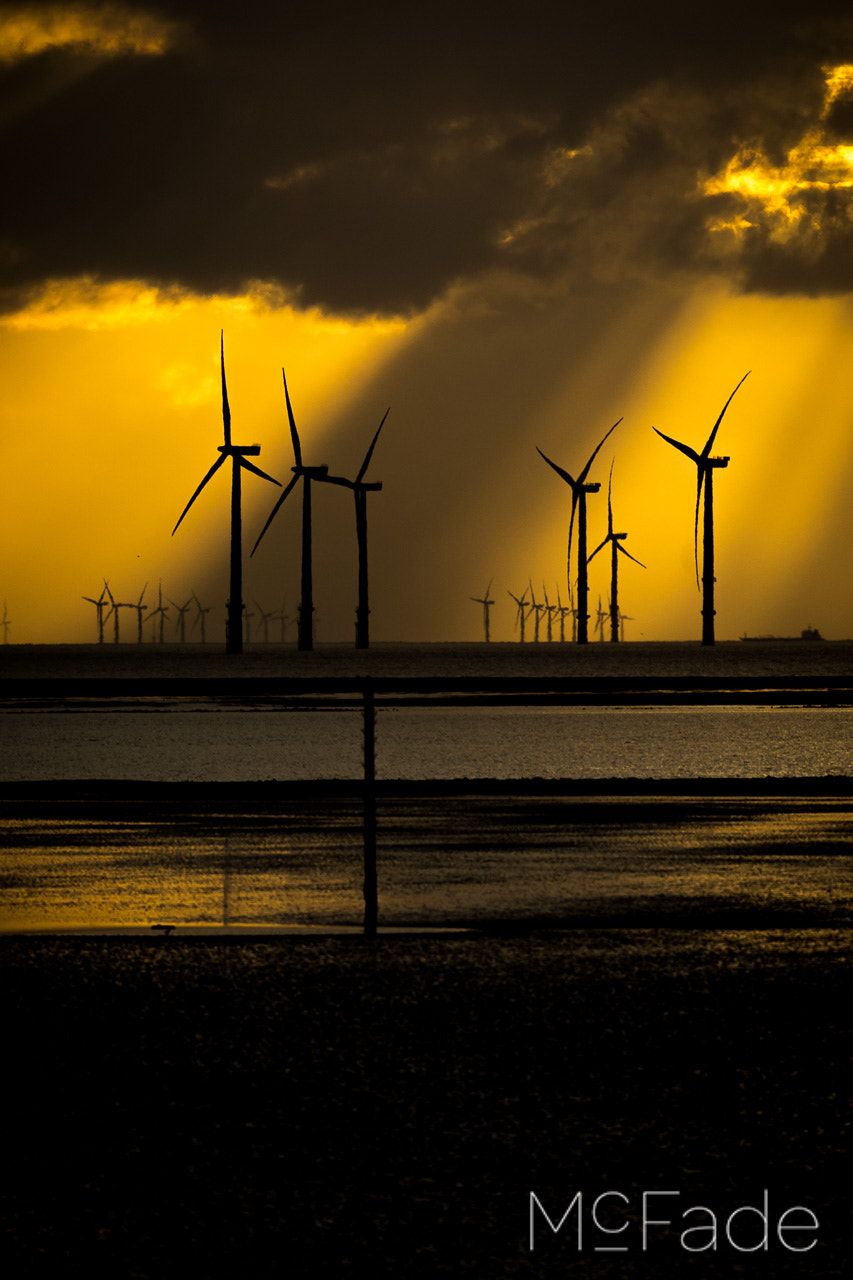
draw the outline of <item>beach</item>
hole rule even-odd
[[[371,938],[318,930],[264,937],[238,932],[37,933],[0,935],[10,1100],[23,1123],[7,1143],[3,1213],[9,1276],[86,1271],[119,1277],[214,1276],[229,1268],[250,1276],[503,1277],[841,1276],[849,1260],[849,1102],[851,939],[845,900],[838,926],[825,911],[810,920],[680,914],[670,919],[511,921],[433,932],[417,925]],[[98,652],[97,646],[2,654],[4,680],[54,678],[279,674],[390,675],[670,675],[784,679],[807,675],[850,676],[850,645],[734,644],[715,647],[628,645],[519,655],[519,646],[444,646],[258,655],[168,653]],[[686,1250],[681,1215],[700,1204],[720,1221],[714,1249]],[[799,1206],[800,1234],[778,1234],[779,1217]],[[667,1225],[642,1227],[644,1195]],[[581,1204],[582,1240],[574,1211],[553,1231],[572,1202]],[[38,786],[15,802],[39,805]],[[597,1218],[591,1208],[603,1193],[611,1193]]]

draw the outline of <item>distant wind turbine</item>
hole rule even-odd
[[[247,460],[251,456],[259,456],[260,445],[238,446],[231,442],[231,416],[227,393],[224,359],[224,333],[221,333],[221,384],[224,443],[218,447],[220,457],[209,470],[193,494],[172,531],[174,535],[193,503],[213,476],[230,456],[232,463],[230,562],[230,596],[227,608],[226,653],[238,654],[242,652],[242,526],[241,503],[241,473],[244,469],[279,487],[281,483]]]
[[[553,622],[554,616],[557,610],[557,606],[550,603],[547,592],[547,589],[543,581],[543,592],[545,601],[546,625],[547,642],[553,642]]]
[[[163,605],[162,588],[162,580],[158,584],[158,606],[150,611],[147,619],[152,625],[152,641],[154,636],[154,619],[159,615],[160,620],[159,625],[159,643],[164,644],[164,626],[166,617],[168,613],[168,608]]]
[[[602,609],[601,598],[599,594],[594,634],[597,634],[599,641],[604,641],[604,630],[603,623],[608,614]]]
[[[275,615],[272,611],[264,611],[256,599],[255,604],[261,619],[261,623],[263,632],[263,643],[269,644],[269,623],[271,619],[274,619]]]
[[[493,579],[490,579],[483,598],[470,597],[473,602],[480,603],[483,607],[483,619],[485,639],[486,643],[490,641],[490,608],[496,603],[489,595]]]
[[[143,604],[143,600],[147,586],[146,582],[135,605],[131,606],[137,611],[137,643],[143,643],[143,614],[147,607]]]
[[[354,481],[338,476],[325,476],[326,482],[351,488],[354,494],[358,556],[358,601],[356,613],[356,648],[365,649],[369,647],[368,555],[367,546],[367,493],[382,491],[382,482],[365,482],[364,477],[366,473],[380,433],[389,413],[389,408],[385,413],[367,451]]]
[[[526,604],[527,587],[520,598],[513,593],[508,592],[517,605],[516,621],[515,625],[519,630],[521,644],[525,642],[525,626],[526,618],[530,611],[530,606]]]
[[[86,601],[93,604],[96,609],[98,633],[98,643],[104,643],[104,614],[107,606],[105,597],[107,593],[106,585],[97,599],[90,597],[81,597]]]
[[[714,619],[715,615],[714,584],[713,471],[727,467],[730,456],[710,457],[710,451],[723,417],[736,392],[749,374],[749,370],[739,382],[727,400],[700,454],[687,445],[653,428],[658,435],[689,458],[697,466],[697,493],[694,526],[694,553],[697,587],[699,587],[698,542],[699,510],[704,486],[703,530],[702,607],[702,645],[713,646],[715,642]]]
[[[540,636],[541,615],[545,608],[545,604],[540,604],[536,602],[534,593],[531,581],[530,585],[531,601],[531,611],[534,615],[534,642],[539,642]]]
[[[192,602],[192,595],[183,605],[179,605],[170,599],[169,602],[177,612],[178,616],[176,620],[176,629],[179,634],[180,644],[186,644],[186,614]]]
[[[618,589],[618,553],[620,552],[642,567],[647,567],[626,551],[621,544],[627,537],[627,533],[614,533],[612,506],[611,498],[613,466],[612,461],[609,475],[608,488],[608,529],[606,537],[589,556],[588,563],[609,543],[611,544],[611,585],[610,608],[610,642],[616,642],[620,639],[619,622]]]
[[[193,621],[191,631],[200,624],[200,638],[202,644],[206,643],[206,613],[211,611],[212,606],[203,607],[195,592],[193,590],[192,597],[196,605],[196,615]]]
[[[107,613],[105,621],[112,615],[114,619],[114,644],[120,644],[119,625],[119,610],[122,608],[136,608],[134,604],[127,602],[119,602],[115,600],[105,579],[105,588],[110,601],[111,607],[109,612]]]
[[[565,620],[566,616],[572,613],[571,605],[563,606],[561,600],[559,586],[557,587],[557,611],[560,621],[560,641],[565,643]]]
[[[324,482],[329,474],[327,465],[309,467],[304,465],[301,445],[291,405],[284,368],[282,369],[285,397],[294,455],[293,478],[283,489],[255,543],[251,555],[255,553],[268,528],[282,505],[301,478],[303,485],[301,579],[301,593],[298,622],[298,650],[313,650],[313,611],[312,522],[311,481]]]
[[[9,631],[12,624],[8,617],[7,605],[7,601],[4,599],[3,617],[2,621],[3,633],[3,645],[9,645]]]
[[[578,516],[578,560],[577,643],[588,643],[588,617],[587,533],[586,494],[599,491],[600,483],[588,483],[586,478],[596,456],[603,444],[622,419],[620,418],[609,430],[596,447],[576,480],[537,448],[537,452],[570,487],[572,492],[572,504],[567,555],[567,572],[569,586],[571,590],[571,555],[572,535],[576,508]]]

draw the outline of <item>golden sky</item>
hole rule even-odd
[[[853,187],[853,51],[829,4],[821,39],[806,43],[780,11],[761,67],[719,58],[722,35],[704,52],[673,43],[612,50],[619,82],[595,80],[578,51],[574,68],[586,88],[582,107],[569,99],[542,43],[522,41],[512,78],[500,73],[507,44],[491,37],[473,86],[442,53],[441,29],[427,31],[409,81],[391,74],[382,114],[342,56],[345,34],[364,43],[368,72],[380,53],[344,24],[341,50],[326,48],[310,21],[295,24],[297,89],[319,72],[297,130],[271,54],[285,38],[274,7],[252,3],[237,35],[190,3],[151,8],[110,5],[6,6],[0,13],[0,120],[14,195],[0,218],[0,369],[4,394],[3,594],[13,643],[91,641],[97,636],[92,605],[106,578],[119,601],[187,600],[194,590],[208,607],[208,636],[222,634],[228,549],[228,470],[215,476],[173,538],[171,528],[222,443],[218,336],[223,329],[234,441],[261,444],[260,466],[286,484],[293,464],[280,376],[284,365],[306,460],[353,476],[386,408],[392,409],[368,474],[385,486],[369,499],[372,637],[386,640],[479,639],[483,612],[473,601],[492,580],[492,638],[511,640],[516,610],[508,592],[565,594],[569,491],[537,455],[536,446],[574,475],[615,420],[623,419],[592,467],[603,489],[589,498],[590,548],[605,536],[610,462],[615,524],[645,569],[621,559],[620,594],[628,639],[699,639],[701,622],[693,559],[694,468],[653,433],[652,426],[700,450],[730,393],[749,370],[722,423],[714,449],[732,460],[715,478],[718,638],[819,627],[826,637],[851,637],[851,396],[845,375],[851,336],[850,200]],[[317,637],[352,640],[355,603],[355,525],[348,491],[327,487],[315,499]],[[247,607],[296,615],[300,514],[295,492],[244,572]],[[243,486],[247,554],[276,496],[273,487],[249,475]],[[609,595],[609,556],[590,566],[591,612]],[[122,640],[135,640],[135,614],[120,614]],[[590,18],[586,62],[599,55]]]

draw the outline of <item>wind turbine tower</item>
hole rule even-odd
[[[527,587],[520,598],[513,593],[508,591],[508,593],[517,604],[516,625],[519,630],[519,636],[521,644],[525,642],[525,624],[529,611],[529,607],[526,603]]]
[[[4,599],[3,617],[2,621],[3,633],[3,645],[9,645],[9,631],[11,626],[11,622],[8,617],[7,605],[7,601]]]
[[[195,592],[193,590],[192,597],[196,605],[196,616],[193,622],[191,630],[200,624],[200,636],[202,644],[206,643],[206,613],[211,611],[212,606],[203,607]]]
[[[578,517],[578,558],[577,643],[587,644],[588,640],[588,619],[587,528],[586,498],[588,493],[598,492],[601,483],[589,483],[587,479],[592,463],[603,444],[622,419],[620,418],[608,431],[596,447],[576,480],[537,448],[537,452],[570,487],[572,492],[572,504],[567,555],[567,571],[569,587],[571,591],[571,558],[572,536],[576,509]]]
[[[106,602],[105,597],[107,593],[105,587],[102,591],[98,599],[83,596],[83,599],[95,606],[97,615],[98,637],[98,643],[102,644],[104,641],[104,614],[106,607]]]
[[[311,485],[312,481],[324,482],[327,478],[329,468],[325,465],[310,467],[304,465],[300,441],[291,405],[284,368],[282,373],[287,410],[294,455],[293,478],[283,489],[255,543],[251,554],[254,554],[276,514],[299,480],[303,482],[301,579],[301,593],[298,614],[298,650],[309,651],[313,649],[313,611],[312,526],[312,500]]]
[[[227,607],[226,652],[230,654],[242,653],[242,545],[241,476],[244,469],[279,487],[281,483],[247,460],[260,454],[260,445],[234,445],[231,438],[231,416],[227,393],[224,359],[224,333],[221,333],[220,363],[224,443],[217,448],[220,456],[207,473],[193,494],[172,531],[174,535],[191,506],[218,469],[230,458],[232,463],[230,562],[230,593]]]
[[[614,529],[611,497],[613,465],[612,461],[610,470],[608,486],[608,531],[606,537],[589,556],[588,564],[609,542],[611,546],[611,575],[610,618],[610,642],[617,642],[620,638],[618,594],[618,557],[619,551],[642,567],[646,567],[628,552],[621,544],[627,537],[627,532],[615,533]]]
[[[135,605],[131,606],[137,611],[137,643],[143,643],[143,614],[147,606],[143,604],[143,600],[147,586],[146,582]]]
[[[338,476],[325,476],[326,482],[340,485],[352,489],[354,495],[358,557],[358,600],[356,614],[356,648],[365,649],[369,648],[369,616],[367,526],[367,493],[381,491],[383,482],[366,482],[364,478],[380,433],[390,411],[390,407],[384,415],[369,447],[354,481]]]
[[[493,579],[490,580],[485,592],[483,598],[470,597],[473,602],[480,603],[483,607],[483,617],[485,640],[488,644],[490,640],[490,608],[496,603],[489,595]]]
[[[698,542],[699,513],[704,484],[702,597],[702,645],[713,646],[715,642],[715,600],[713,502],[713,470],[727,468],[729,456],[711,456],[710,451],[723,417],[736,392],[749,374],[749,370],[736,386],[726,402],[700,454],[689,446],[653,428],[658,435],[689,458],[697,466],[697,493],[694,523],[694,553],[697,587],[699,587]]]

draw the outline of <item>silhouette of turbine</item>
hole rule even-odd
[[[143,600],[147,586],[146,582],[135,605],[131,606],[137,610],[137,643],[143,643],[143,614],[147,606],[143,604]]]
[[[380,433],[389,413],[390,407],[384,415],[369,447],[354,482],[339,476],[325,476],[326,482],[341,485],[352,489],[355,501],[356,529],[358,552],[358,601],[356,613],[356,648],[365,649],[369,647],[369,620],[367,530],[367,493],[381,491],[383,482],[365,482],[364,478]]]
[[[241,473],[244,469],[278,486],[281,484],[247,459],[260,453],[260,445],[243,446],[233,445],[231,437],[231,416],[227,393],[224,359],[224,333],[221,333],[221,378],[224,445],[217,446],[220,456],[207,473],[193,494],[172,531],[174,535],[193,503],[216,472],[230,456],[232,463],[230,561],[230,596],[227,607],[226,653],[242,653],[242,527],[241,504]]]
[[[488,596],[494,579],[490,579],[483,598],[470,597],[473,602],[480,603],[483,607],[483,618],[485,639],[486,643],[490,641],[490,608],[494,605],[495,601]]]
[[[526,603],[527,587],[521,597],[517,597],[514,593],[508,592],[517,605],[516,621],[515,625],[519,630],[521,643],[525,642],[525,622],[531,608]]]
[[[536,602],[531,580],[529,587],[531,595],[531,611],[534,615],[534,642],[539,642],[540,636],[541,615],[545,608],[545,604],[540,604]]]
[[[93,604],[96,608],[98,632],[98,643],[104,643],[104,612],[106,608],[106,602],[105,597],[107,593],[105,586],[98,599],[84,596],[83,599]]]
[[[158,584],[158,606],[150,611],[147,620],[152,623],[152,641],[154,636],[154,620],[157,615],[160,615],[159,634],[159,643],[164,643],[164,626],[166,617],[168,613],[168,608],[163,606],[162,589],[162,580]]]
[[[185,616],[192,602],[192,595],[181,607],[169,597],[169,602],[177,612],[176,629],[179,633],[180,643],[185,645],[186,641],[186,620]]]
[[[193,590],[192,598],[196,605],[196,614],[191,627],[191,633],[200,623],[200,636],[202,644],[206,643],[206,613],[211,610],[212,606],[203,607],[195,592]]]
[[[8,617],[7,602],[5,599],[4,602],[2,623],[3,631],[3,645],[9,645],[9,630],[12,624]]]
[[[588,602],[586,494],[599,491],[600,483],[588,483],[586,479],[593,461],[605,441],[622,420],[621,417],[609,430],[596,447],[576,480],[537,448],[537,452],[570,487],[572,492],[572,504],[567,555],[567,573],[569,587],[571,591],[571,552],[573,528],[576,509],[578,516],[578,560],[577,643],[588,643]]]
[[[259,602],[255,600],[256,607],[260,616],[263,633],[263,643],[269,644],[269,622],[276,617],[273,611],[264,611]]]
[[[311,516],[311,481],[324,482],[328,475],[328,466],[308,467],[304,465],[301,446],[289,396],[285,373],[282,369],[285,396],[295,463],[292,469],[294,475],[280,495],[256,541],[251,554],[253,556],[278,511],[301,478],[303,485],[301,581],[301,596],[298,614],[298,650],[313,650],[313,582]]]
[[[117,602],[112,595],[110,589],[105,579],[105,589],[110,601],[111,607],[106,616],[105,621],[112,615],[114,619],[114,644],[120,644],[119,627],[119,610],[124,607],[131,608],[135,608],[134,604],[126,602]]]
[[[647,567],[626,551],[621,544],[627,537],[627,533],[614,533],[612,506],[611,500],[613,463],[612,461],[609,475],[608,488],[608,531],[606,537],[589,556],[587,564],[610,542],[611,546],[611,579],[610,616],[610,642],[616,642],[620,639],[618,596],[618,553],[620,552],[642,567]]]
[[[699,511],[704,484],[703,530],[702,609],[702,644],[711,646],[715,644],[714,621],[715,613],[714,584],[713,470],[728,467],[729,457],[710,457],[710,451],[723,417],[736,392],[749,374],[748,370],[727,400],[700,454],[687,445],[653,428],[658,435],[694,462],[697,468],[697,493],[694,526],[694,553],[697,587],[699,587],[698,542]]]
[[[557,586],[557,612],[560,622],[560,641],[565,643],[565,617],[573,612],[570,605],[564,606],[562,604],[559,588]]]

